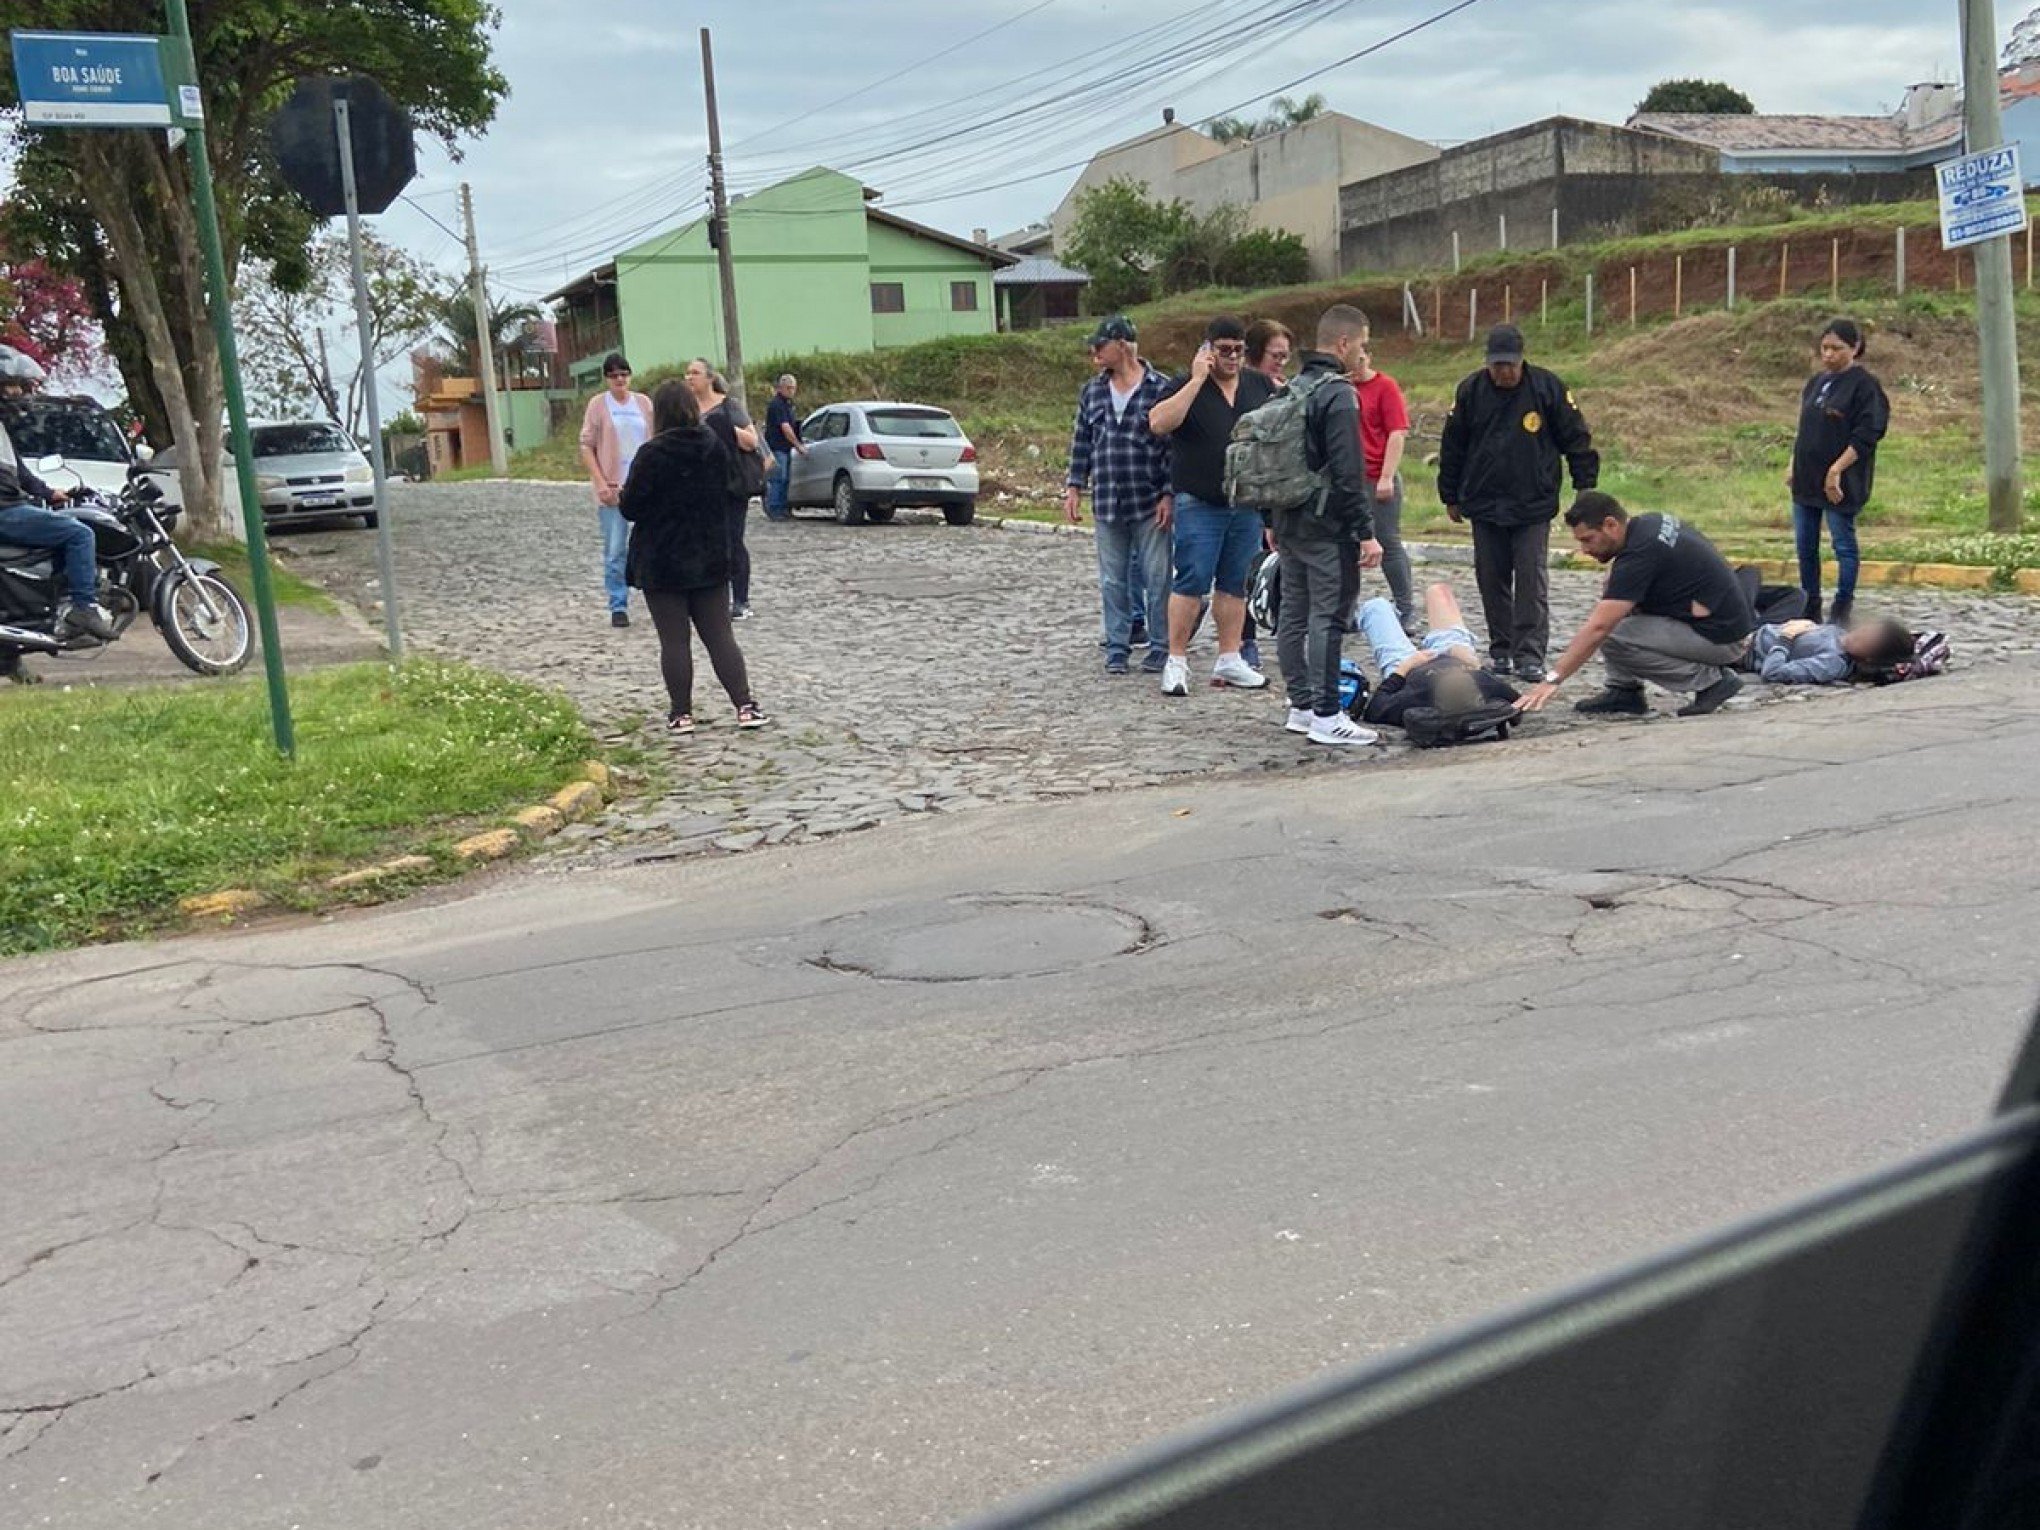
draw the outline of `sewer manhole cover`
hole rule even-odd
[[[1153,930],[1140,916],[1107,906],[1021,895],[990,895],[850,916],[829,926],[824,950],[809,961],[824,969],[895,981],[948,982],[1045,976],[1140,951],[1153,943]]]

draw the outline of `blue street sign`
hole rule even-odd
[[[102,127],[171,126],[173,120],[164,80],[158,37],[147,35],[67,33],[15,31],[11,35],[16,80],[26,123],[38,126]]]
[[[2006,145],[1941,163],[1935,167],[1939,196],[1943,247],[1952,249],[2016,232],[2026,227],[2027,215],[2017,145]]]

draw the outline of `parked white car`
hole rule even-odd
[[[117,421],[105,408],[90,398],[37,394],[0,403],[0,425],[22,462],[32,464],[46,456],[63,456],[67,468],[98,493],[116,498],[127,483],[128,470],[135,458]]]
[[[366,527],[376,525],[372,468],[365,454],[345,431],[327,421],[251,423],[250,430],[257,490],[265,525],[270,527],[343,516],[359,516]],[[182,503],[175,447],[157,453],[149,464],[149,476],[160,486],[168,503]],[[226,476],[227,513],[239,516],[238,478],[229,461]]]
[[[970,525],[980,485],[974,447],[950,413],[934,406],[893,401],[854,401],[823,406],[804,419],[800,434],[806,450],[789,459],[788,506],[828,506],[843,525],[889,522],[900,505],[940,507],[949,525]]]

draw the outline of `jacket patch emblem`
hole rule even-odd
[[[1541,415],[1538,411],[1532,410],[1523,415],[1522,426],[1526,432],[1534,434],[1540,431],[1543,423]]]

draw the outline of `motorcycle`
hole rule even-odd
[[[0,674],[20,678],[20,656],[28,651],[58,655],[99,648],[119,639],[145,610],[173,654],[190,669],[205,675],[228,675],[244,667],[252,649],[253,624],[247,604],[213,561],[186,557],[173,540],[169,529],[180,512],[174,507],[159,507],[163,493],[135,467],[119,495],[111,499],[89,488],[73,469],[69,475],[78,482],[60,509],[91,526],[95,542],[98,601],[114,620],[113,638],[59,632],[56,613],[63,584],[55,551],[0,543]],[[48,456],[34,464],[44,479],[67,470],[62,456]]]

